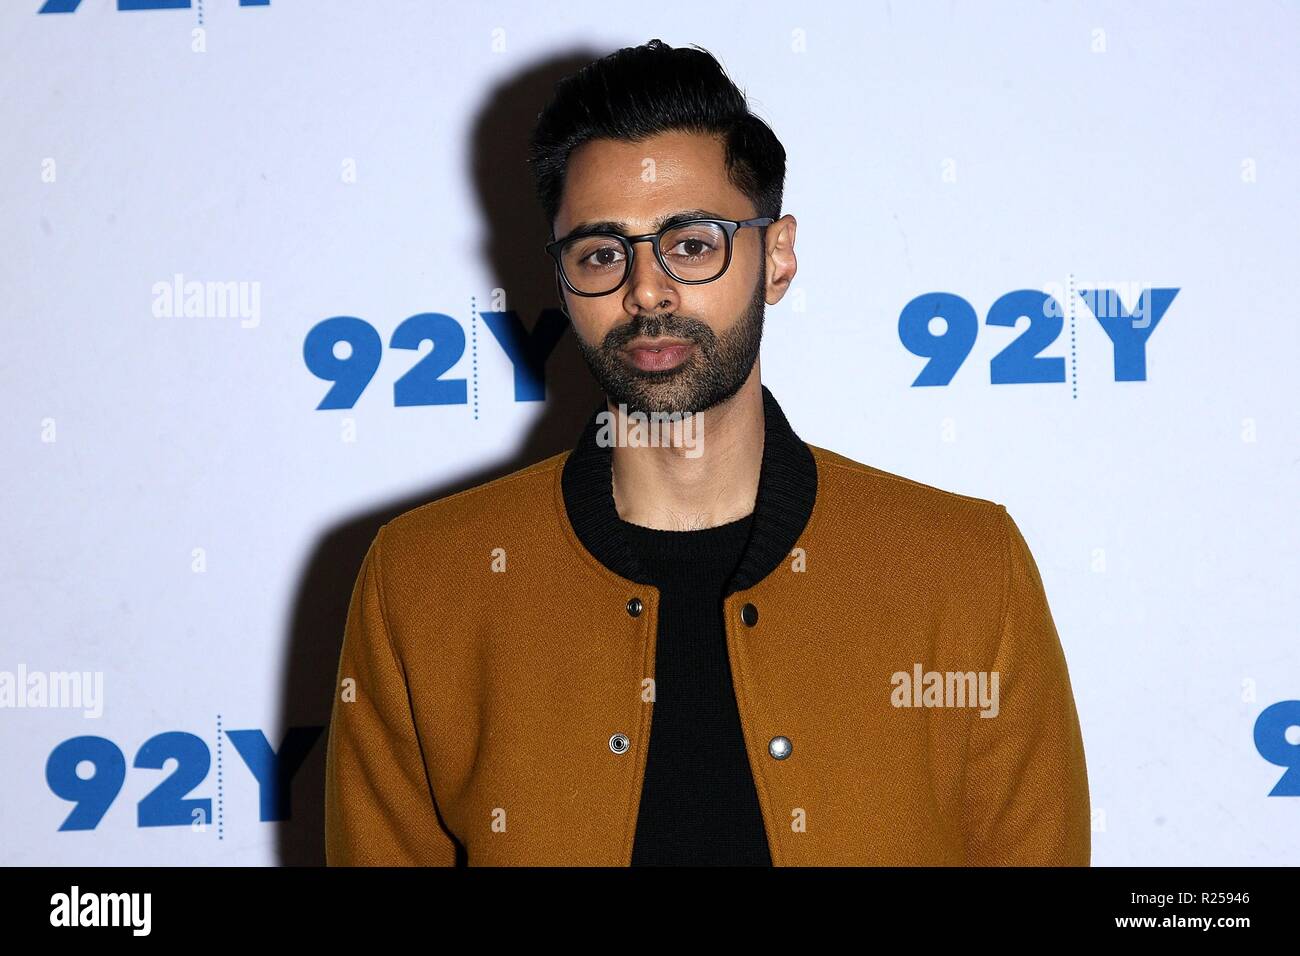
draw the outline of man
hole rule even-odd
[[[571,451],[403,514],[380,528],[358,576],[347,621],[327,756],[326,839],[328,863],[404,865],[822,865],[1089,865],[1089,799],[1083,748],[1068,672],[1035,561],[1003,505],[926,486],[801,442],[760,377],[759,347],[765,304],[779,302],[796,274],[794,216],[780,214],[786,152],[709,54],[654,42],[603,58],[564,80],[536,126],[532,156],[561,297],[585,359],[606,395]]]

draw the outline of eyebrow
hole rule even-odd
[[[624,221],[605,220],[581,222],[562,238],[567,239],[589,234],[614,232],[624,235],[632,235],[630,224]],[[705,209],[689,209],[666,214],[653,221],[649,231],[653,233],[678,222],[702,218],[726,220],[730,217]]]

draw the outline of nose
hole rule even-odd
[[[643,311],[658,311],[675,309],[678,304],[678,288],[673,278],[662,268],[655,254],[652,239],[633,244],[634,254],[630,273],[625,291],[625,309],[632,314]]]

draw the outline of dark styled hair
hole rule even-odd
[[[663,132],[684,131],[722,136],[727,170],[731,182],[753,202],[757,215],[780,218],[785,168],[785,150],[769,126],[750,111],[745,95],[727,76],[718,61],[704,48],[674,48],[655,38],[642,46],[624,48],[593,62],[558,82],[552,99],[538,117],[528,159],[548,227],[552,227],[560,205],[569,156],[575,148],[593,139],[606,138],[635,142]]]

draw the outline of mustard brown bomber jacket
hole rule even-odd
[[[751,537],[723,601],[727,649],[744,738],[774,865],[1090,865],[1090,805],[1083,743],[1066,662],[1034,557],[1004,505],[934,488],[802,442],[764,385],[765,442]],[[572,449],[495,480],[407,511],[383,525],[368,549],[351,596],[326,747],[325,857],[329,865],[629,865],[650,738],[658,598],[620,534],[610,486],[611,448],[596,439],[601,402]]]

